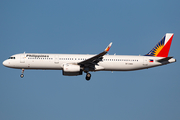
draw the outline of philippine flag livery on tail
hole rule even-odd
[[[171,44],[174,34],[172,33],[166,33],[166,34],[157,44],[147,55],[146,53],[146,56],[150,56],[163,57],[168,57],[168,55],[170,48]]]

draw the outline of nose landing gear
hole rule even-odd
[[[86,80],[89,81],[91,77],[91,75],[92,74],[88,73],[86,75]]]
[[[22,74],[20,76],[22,79],[24,76],[24,69],[22,69]]]

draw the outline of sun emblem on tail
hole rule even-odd
[[[148,54],[145,55],[150,56],[157,56],[162,49],[163,49],[165,40],[165,35],[156,45]]]
[[[154,56],[157,56],[164,46],[165,45],[157,45],[153,52],[154,52]]]

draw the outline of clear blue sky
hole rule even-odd
[[[173,56],[177,59],[176,63],[150,69],[130,72],[94,72],[90,81],[88,83],[85,79],[85,75],[74,77],[66,77],[62,75],[62,71],[25,70],[25,77],[22,79],[20,78],[21,70],[7,68],[0,64],[0,71],[1,75],[0,80],[0,119],[5,120],[91,120],[180,120],[180,66],[179,62],[180,58],[180,32],[180,0],[139,0],[135,1],[125,0],[92,0],[88,1],[82,0],[66,0],[62,1],[56,0],[52,1],[42,0],[39,1],[35,0],[28,1],[24,0],[0,0],[0,59],[1,63],[6,59],[10,56],[14,54],[26,52],[37,53],[61,53],[84,54],[97,54],[103,51],[110,42],[114,42],[108,54],[131,55],[143,55],[150,51],[161,38],[168,32],[175,33],[169,56]]]

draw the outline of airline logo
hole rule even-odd
[[[109,45],[108,48],[107,47],[105,51],[108,52],[110,49]]]
[[[110,49],[112,44],[112,41],[107,47],[105,50],[107,53]]]
[[[170,48],[173,37],[174,34],[172,33],[167,33],[157,44],[147,55],[146,53],[146,56],[150,56],[163,57],[168,57],[168,55]]]

